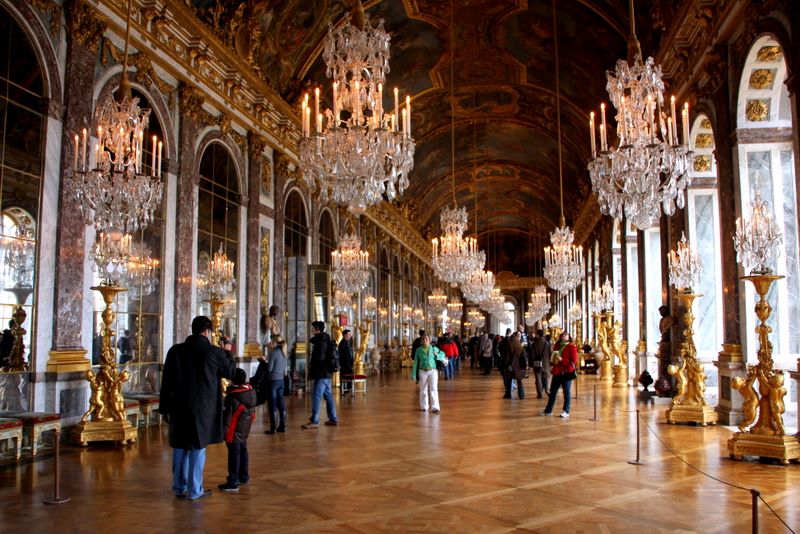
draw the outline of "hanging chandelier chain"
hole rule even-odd
[[[132,4],[132,0],[128,0],[127,8],[126,21],[125,41],[124,45],[123,64],[123,76],[125,76],[127,72],[128,62],[128,56],[130,36],[130,27]]]
[[[556,15],[556,0],[553,0],[553,19],[556,75],[557,117],[558,149],[559,180],[560,186],[560,201],[562,226],[564,223],[563,179],[562,160],[561,120],[560,74],[559,61],[558,34]]]
[[[450,0],[450,40],[451,46],[450,69],[450,96],[451,118],[451,177],[453,204],[455,209],[457,207],[455,192],[455,114],[454,91],[454,79],[455,35],[454,29],[453,0]]]

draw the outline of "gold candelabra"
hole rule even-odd
[[[680,422],[693,422],[703,426],[716,423],[718,419],[717,413],[707,402],[704,396],[705,388],[705,375],[703,366],[696,357],[696,346],[693,338],[694,332],[693,328],[694,318],[692,307],[694,300],[703,295],[689,292],[677,292],[676,297],[682,304],[685,310],[682,318],[685,328],[683,332],[685,340],[681,345],[679,350],[680,364],[668,366],[668,373],[676,379],[677,394],[673,397],[670,409],[666,413],[667,423],[674,424]]]
[[[207,301],[210,305],[211,311],[212,328],[211,341],[212,345],[221,346],[222,332],[222,310],[227,300],[213,296]]]
[[[359,332],[359,345],[356,353],[354,367],[354,375],[365,375],[365,370],[363,361],[368,349],[369,336],[372,323],[372,319],[366,318],[364,323],[363,323],[358,326]]]
[[[609,337],[611,333],[613,318],[613,312],[609,311],[598,315],[599,319],[599,323],[596,329],[598,343],[602,357],[600,361],[600,375],[599,380],[604,381],[613,381],[613,356]]]
[[[115,345],[113,341],[114,333],[112,326],[116,316],[112,304],[117,294],[127,290],[123,287],[107,284],[91,287],[100,293],[105,303],[102,318],[104,326],[102,332],[101,363],[97,372],[90,370],[85,373],[91,387],[91,395],[89,408],[73,431],[73,438],[83,446],[95,441],[115,441],[125,443],[132,443],[136,441],[137,431],[125,417],[122,384],[129,379],[129,372],[117,370]]]
[[[739,426],[739,431],[728,442],[728,450],[731,458],[740,459],[744,454],[778,459],[782,464],[788,464],[790,460],[800,459],[800,442],[797,436],[786,436],[783,420],[783,414],[785,410],[784,398],[787,392],[784,383],[785,378],[782,370],[775,370],[772,355],[772,345],[768,337],[772,330],[767,321],[773,311],[766,297],[772,283],[785,277],[771,274],[755,274],[742,278],[752,283],[759,298],[755,306],[755,311],[760,323],[755,329],[758,335],[759,345],[757,355],[758,363],[747,367],[746,378],[736,377],[732,380],[732,387],[744,397],[743,409],[744,419]],[[758,380],[758,393],[754,387],[754,383]]]
[[[11,329],[11,333],[13,342],[9,357],[9,362],[6,371],[13,372],[23,372],[29,370],[29,366],[25,359],[25,351],[24,336],[27,332],[22,326],[27,317],[27,313],[22,306],[34,289],[31,287],[15,287],[7,289],[7,291],[14,293],[17,298],[18,306],[12,317],[14,325]]]

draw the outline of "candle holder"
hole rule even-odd
[[[718,414],[707,402],[704,395],[705,389],[705,375],[703,366],[696,358],[696,346],[693,339],[694,332],[693,325],[695,318],[692,311],[692,306],[695,299],[702,296],[688,290],[684,292],[678,291],[675,298],[680,301],[685,310],[682,318],[685,328],[683,332],[685,339],[679,350],[679,364],[668,365],[668,373],[674,377],[677,382],[676,386],[677,392],[672,401],[671,406],[666,413],[666,419],[668,424],[683,423],[694,423],[704,426],[718,422]]]
[[[90,288],[100,293],[106,306],[102,313],[104,327],[102,333],[101,364],[97,372],[90,370],[85,373],[91,387],[91,395],[89,408],[73,431],[72,436],[82,447],[93,441],[114,441],[122,443],[134,443],[137,438],[137,431],[125,417],[122,383],[129,379],[129,372],[117,370],[116,355],[112,325],[115,319],[115,314],[112,304],[117,294],[127,290],[122,287],[108,283]]]
[[[602,355],[600,362],[600,381],[613,381],[613,353],[611,348],[613,332],[613,311],[607,311],[604,313],[600,313],[599,316],[600,321],[597,329],[598,343],[599,348]]]
[[[771,274],[755,274],[741,278],[752,283],[759,299],[755,306],[755,313],[760,322],[756,328],[759,341],[757,365],[748,365],[746,378],[737,377],[732,380],[732,388],[738,391],[744,398],[743,408],[744,419],[739,426],[739,431],[727,442],[730,458],[739,459],[747,455],[778,459],[785,466],[789,461],[800,459],[800,441],[797,436],[786,436],[783,420],[783,414],[785,410],[784,398],[787,392],[784,383],[785,377],[782,370],[775,370],[772,355],[772,345],[768,337],[772,330],[767,321],[773,311],[766,297],[772,283],[785,277]],[[753,386],[758,380],[758,392]]]

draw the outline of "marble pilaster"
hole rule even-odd
[[[274,152],[274,167],[275,171],[274,184],[275,189],[274,193],[275,203],[273,243],[274,243],[273,259],[273,302],[279,306],[285,302],[284,271],[284,233],[286,197],[285,193],[288,176],[288,157],[278,152]],[[280,312],[286,314],[287,309]]]
[[[248,204],[246,226],[247,243],[246,252],[246,263],[245,326],[244,330],[245,334],[244,356],[260,356],[261,350],[258,335],[260,312],[261,285],[260,260],[260,237],[259,210],[261,183],[263,167],[263,153],[265,144],[263,138],[251,132],[248,137]]]
[[[79,214],[79,206],[73,192],[64,188],[62,183],[58,197],[57,247],[54,277],[54,311],[52,347],[47,367],[48,371],[60,372],[87,370],[91,363],[85,358],[86,351],[81,344],[83,292],[84,240],[86,228]],[[69,147],[71,136],[89,123],[93,115],[93,104],[92,100],[97,51],[103,29],[90,13],[90,9],[78,1],[70,1],[65,4],[68,32],[64,91],[65,97],[65,107],[61,147]],[[69,172],[71,156],[68,151],[62,148],[60,156],[60,166],[62,173]]]
[[[174,307],[172,311],[174,315],[175,340],[181,342],[190,331],[190,327],[194,312],[192,308],[192,293],[194,285],[193,274],[193,266],[195,254],[195,229],[197,209],[196,188],[197,178],[195,142],[198,133],[203,101],[201,93],[195,88],[182,83],[179,89],[179,111],[178,146],[177,155],[180,165],[177,176],[177,203],[179,215],[176,220],[175,231],[175,242],[180,245],[175,248],[175,270]]]

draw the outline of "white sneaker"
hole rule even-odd
[[[541,411],[540,414],[542,416],[552,416],[552,412]]]
[[[563,412],[562,410],[562,413],[560,415],[561,418],[569,418],[569,416],[570,416],[568,412]]]

